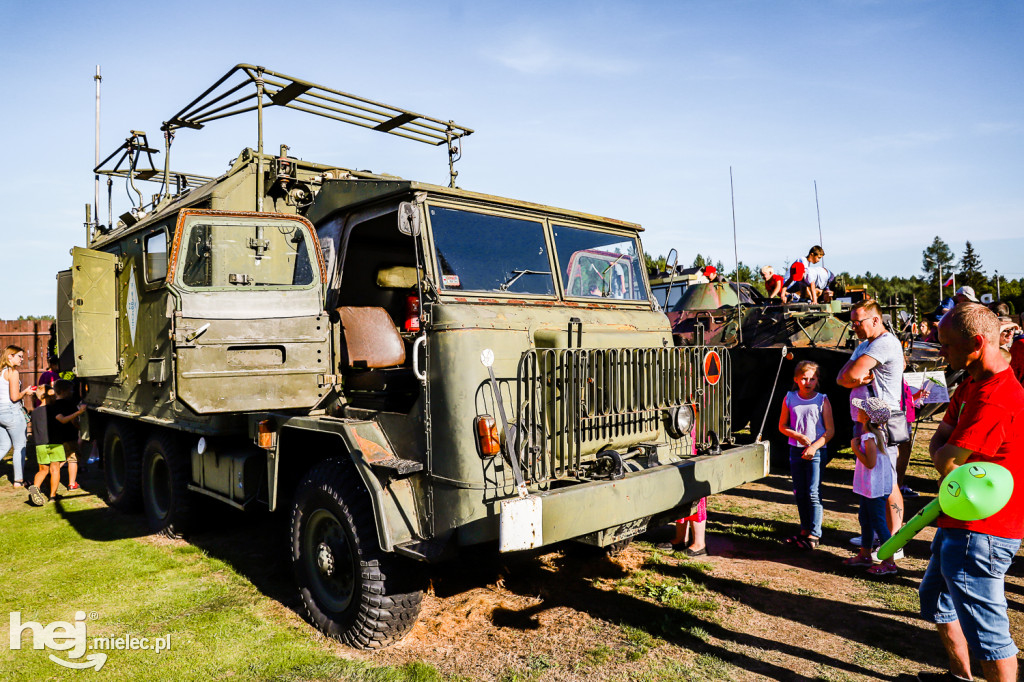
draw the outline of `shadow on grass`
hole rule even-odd
[[[475,562],[469,573],[463,573],[457,580],[471,580],[475,585],[496,579],[495,570],[503,576],[505,588],[522,596],[542,599],[542,603],[519,610],[500,608],[493,611],[492,620],[496,626],[527,630],[539,628],[538,615],[551,608],[566,607],[608,621],[632,627],[699,654],[709,655],[746,671],[773,679],[800,680],[820,679],[799,674],[786,667],[742,653],[736,649],[750,648],[779,653],[875,679],[900,679],[895,676],[884,676],[871,669],[805,648],[726,628],[710,613],[698,610],[692,613],[644,600],[627,593],[602,589],[594,584],[594,577],[624,575],[621,568],[602,567],[600,562],[583,562],[569,555],[555,561],[560,578],[552,581],[550,569],[526,558],[500,568]],[[712,579],[681,567],[665,565],[646,566],[668,578],[679,578],[685,575],[708,588],[752,604],[753,608],[812,627],[846,633],[852,640],[871,646],[890,647],[892,638],[903,641],[901,649],[909,658],[938,656],[942,647],[933,652],[929,646],[910,647],[909,642],[920,630],[886,617],[884,609],[841,606],[854,615],[853,619],[843,619],[842,630],[835,628],[837,604],[831,600],[801,597],[764,588],[753,588],[737,581]],[[881,633],[860,631],[869,628],[882,629]],[[772,604],[775,613],[764,607],[763,603]]]

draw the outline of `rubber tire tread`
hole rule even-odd
[[[151,528],[155,532],[172,539],[178,539],[186,536],[191,528],[191,522],[193,518],[193,497],[188,489],[191,473],[191,464],[182,454],[177,436],[172,432],[164,431],[153,436],[148,440],[143,453],[140,477],[144,510]],[[148,483],[145,479],[149,471],[149,458],[154,448],[159,448],[168,465],[171,478],[171,491],[170,510],[166,520],[155,519],[149,512],[146,497]]]
[[[369,494],[351,462],[338,458],[321,461],[309,471],[297,488],[290,524],[291,559],[302,602],[308,619],[325,634],[357,649],[376,649],[386,647],[404,637],[416,622],[420,611],[425,584],[424,571],[410,561],[382,551],[379,546]],[[357,554],[359,573],[353,601],[345,611],[333,615],[321,609],[305,584],[300,558],[302,525],[305,518],[318,508],[328,508],[350,532],[349,539]]]
[[[130,423],[123,420],[114,420],[107,425],[104,432],[102,448],[104,479],[107,490],[107,501],[108,505],[122,512],[131,513],[140,511],[142,506],[141,473],[142,458],[135,427]],[[124,488],[119,496],[113,493],[111,483],[112,467],[108,457],[111,441],[115,438],[120,439],[125,459],[125,475]]]

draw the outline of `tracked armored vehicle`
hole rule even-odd
[[[651,280],[652,291],[670,320],[675,345],[690,347],[699,340],[698,327],[707,343],[720,344],[730,348],[733,365],[733,427],[737,430],[749,427],[754,436],[760,432],[771,441],[779,464],[788,456],[784,438],[777,432],[782,400],[789,389],[796,363],[805,360],[817,362],[821,368],[822,381],[819,388],[828,395],[833,405],[848,404],[849,390],[835,384],[836,377],[858,343],[849,326],[849,307],[835,302],[824,304],[794,303],[783,305],[780,301],[767,299],[749,284],[717,282],[691,278],[663,276]],[[851,431],[849,420],[837,416],[835,441],[841,449],[849,442]]]
[[[200,496],[242,510],[261,509],[290,515],[290,552],[299,593],[309,619],[326,633],[357,647],[381,647],[404,635],[416,620],[424,585],[420,563],[454,559],[468,545],[492,544],[498,552],[523,550],[571,540],[608,548],[688,511],[699,498],[763,477],[767,469],[767,445],[736,446],[732,438],[728,351],[711,345],[676,347],[668,321],[653,302],[644,270],[639,225],[455,188],[458,141],[472,130],[252,66],[239,65],[163,126],[166,135],[242,111],[287,106],[449,148],[449,187],[375,174],[262,153],[262,124],[257,150],[243,150],[224,175],[211,179],[143,166],[151,150],[137,131],[96,171],[129,182],[163,177],[161,194],[107,226],[94,225],[87,248],[75,248],[71,270],[59,273],[58,338],[62,359],[88,381],[86,435],[102,444],[109,504],[127,511],[142,509],[155,531],[177,534],[203,528],[192,509]]]

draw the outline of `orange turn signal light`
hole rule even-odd
[[[270,420],[262,420],[257,423],[257,441],[258,447],[265,449],[273,449],[275,442],[275,433]]]
[[[499,438],[499,434],[494,417],[487,415],[481,415],[476,418],[476,429],[482,455],[487,456],[493,456],[501,453],[501,446]]]

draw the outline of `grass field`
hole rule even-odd
[[[0,679],[7,681],[63,679],[116,680],[327,680],[439,680],[443,677],[430,665],[415,663],[400,667],[378,666],[339,657],[337,645],[323,638],[281,603],[264,595],[229,564],[190,544],[149,537],[141,519],[115,513],[94,495],[82,491],[41,509],[29,507],[4,479],[0,503],[0,613],[3,619],[0,628]],[[68,660],[67,652],[32,649],[33,633],[24,631],[20,651],[9,648],[10,622],[6,614],[18,611],[22,622],[74,621],[77,610],[85,612],[86,637],[169,637],[169,650],[110,650],[100,671],[67,669],[49,660],[49,652]]]

